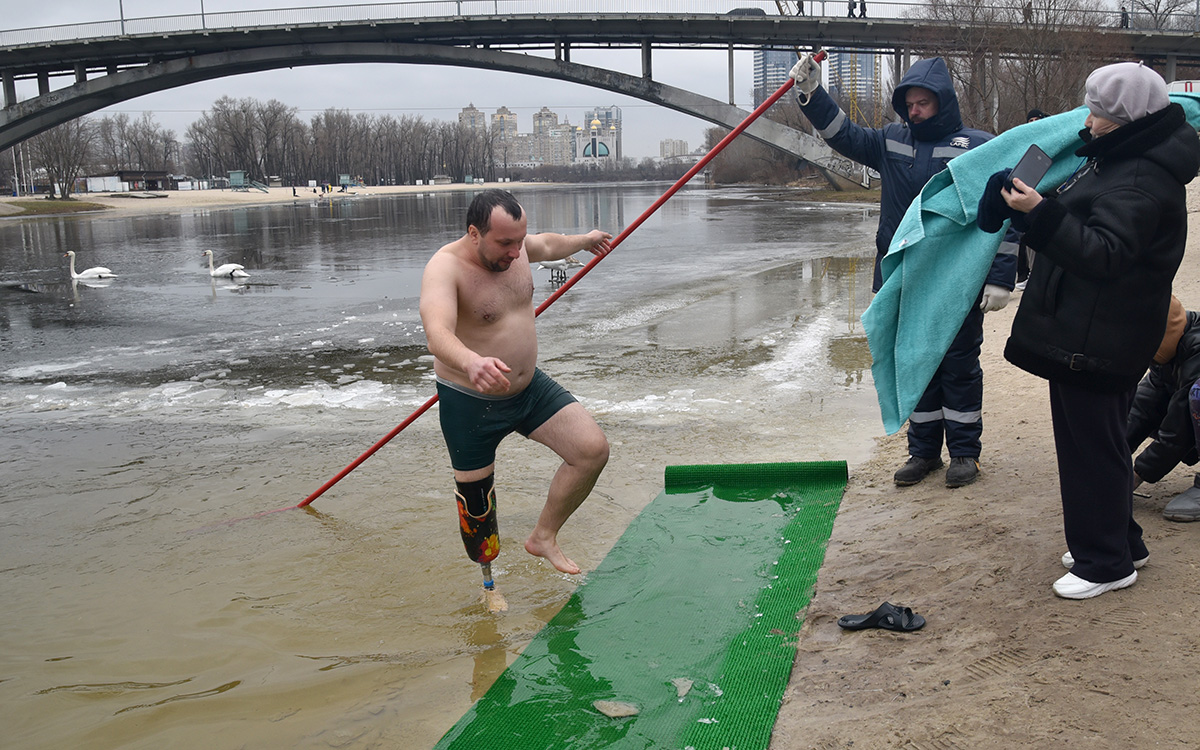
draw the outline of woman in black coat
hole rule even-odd
[[[1086,82],[1085,104],[1089,109],[1079,170],[1052,195],[1044,197],[1019,180],[1001,195],[1009,207],[1025,215],[1025,243],[1038,253],[1004,356],[1019,368],[1048,379],[1068,554],[1062,559],[1071,571],[1053,584],[1054,592],[1063,598],[1084,599],[1132,585],[1149,554],[1132,514],[1133,468],[1125,430],[1132,394],[1163,337],[1173,278],[1182,258],[1186,236],[1185,186],[1200,168],[1200,140],[1179,105],[1170,103],[1163,78],[1140,63],[1119,63],[1094,70]]]

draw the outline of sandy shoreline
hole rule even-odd
[[[799,652],[770,747],[780,750],[851,748],[1192,748],[1200,746],[1198,618],[1199,614],[1200,525],[1166,522],[1160,513],[1169,499],[1192,484],[1193,470],[1181,465],[1156,484],[1143,486],[1133,505],[1152,556],[1135,586],[1081,602],[1055,598],[1050,585],[1065,572],[1059,559],[1065,549],[1046,382],[1016,369],[1001,356],[1020,297],[1004,310],[985,316],[983,475],[975,485],[950,491],[938,475],[912,488],[897,488],[890,477],[907,456],[904,431],[878,440],[869,462],[853,469],[799,642]],[[909,606],[929,620],[924,630],[909,634],[842,631],[835,622],[843,614],[870,612],[883,601]],[[1189,188],[1189,242],[1173,289],[1189,310],[1200,308],[1200,183]]]
[[[533,183],[509,182],[511,183],[461,184],[413,186],[387,186],[352,188],[346,192],[314,193],[312,188],[297,188],[294,196],[292,188],[270,187],[266,193],[258,190],[238,191],[226,190],[178,191],[160,191],[153,194],[161,197],[136,197],[143,194],[88,193],[72,195],[73,199],[104,205],[111,209],[110,215],[135,215],[209,208],[215,209],[288,203],[301,201],[311,203],[318,200],[331,201],[354,199],[360,197],[400,194],[422,194],[493,188],[510,189],[528,187]],[[19,200],[41,200],[44,196],[22,196],[18,198],[0,195],[0,216],[10,213],[6,204]]]

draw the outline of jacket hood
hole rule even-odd
[[[922,141],[938,141],[963,128],[958,101],[951,76],[943,58],[936,57],[917,61],[910,67],[894,90],[892,97],[892,108],[910,128],[915,139]],[[909,121],[905,99],[908,89],[915,86],[925,88],[933,92],[938,97],[939,113],[929,120],[915,125]]]

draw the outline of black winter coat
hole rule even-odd
[[[1186,236],[1185,185],[1195,177],[1200,166],[1200,140],[1177,103],[1170,106],[1086,143],[1075,153],[1088,159],[1075,176],[1029,214],[1025,243],[1038,253],[1005,349],[1005,357],[1016,366],[1038,376],[1082,388],[1111,393],[1133,390],[1163,339],[1173,279],[1182,258]]]
[[[1133,400],[1127,425],[1127,436],[1131,453],[1137,450],[1147,437],[1155,438],[1135,459],[1134,468],[1140,478],[1151,483],[1159,481],[1181,462],[1194,466],[1198,459],[1190,411],[1189,394],[1191,387],[1200,376],[1200,313],[1189,310],[1185,327],[1173,358],[1164,364],[1152,363],[1148,372],[1139,384]]]

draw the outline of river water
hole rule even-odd
[[[492,616],[479,601],[480,577],[458,540],[452,478],[434,408],[306,509],[237,520],[298,503],[391,430],[435,392],[417,309],[421,270],[433,249],[461,235],[468,190],[127,217],[88,216],[0,221],[0,695],[3,746],[17,748],[430,747],[564,603],[578,581],[525,554],[519,545],[538,516],[557,458],[516,435],[502,445],[496,474],[503,549],[493,569],[510,611]],[[612,443],[612,458],[595,491],[560,534],[560,545],[586,570],[596,566],[633,517],[660,491],[667,464],[843,459],[860,463],[881,431],[859,316],[869,301],[876,208],[795,201],[794,190],[687,187],[539,318],[540,364],[592,411]],[[532,231],[622,230],[660,195],[665,185],[520,188]],[[63,253],[76,250],[78,268],[105,265],[120,276],[106,285],[72,284]],[[210,280],[203,251],[247,267],[245,284]],[[554,292],[549,271],[535,268],[535,302]]]

